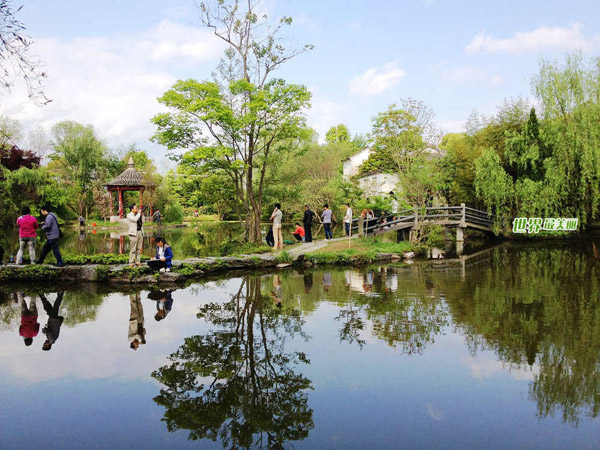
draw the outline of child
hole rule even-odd
[[[295,223],[296,229],[293,234],[297,241],[302,242],[304,241],[305,233],[305,231],[303,227],[301,227],[299,223]]]
[[[148,265],[153,269],[162,272],[170,272],[172,269],[172,263],[173,253],[171,248],[166,242],[164,238],[160,237],[155,239],[156,247],[156,252],[155,257],[148,261]]]

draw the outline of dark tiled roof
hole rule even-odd
[[[128,168],[113,180],[106,184],[106,186],[144,186],[143,175],[137,171],[134,167],[134,162],[131,156],[128,163]]]

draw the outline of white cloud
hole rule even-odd
[[[543,26],[531,31],[515,33],[512,37],[506,38],[496,38],[488,34],[483,30],[475,36],[465,49],[466,53],[474,54],[481,53],[501,53],[519,54],[544,50],[548,50],[571,51],[580,49],[583,50],[592,50],[600,48],[600,35],[596,35],[589,37],[584,36],[581,31],[583,25],[576,23],[569,28],[559,27],[549,27]]]
[[[99,38],[76,38],[71,40],[37,39],[34,48],[35,52],[45,64],[48,75],[46,94],[53,101],[45,107],[38,107],[27,101],[23,89],[18,88],[1,100],[0,113],[20,121],[26,129],[40,125],[47,131],[56,123],[63,120],[73,120],[94,126],[98,136],[112,148],[125,144],[136,143],[142,148],[148,149],[156,156],[163,154],[163,150],[148,141],[155,130],[150,121],[151,117],[163,109],[156,99],[178,78],[199,77],[201,67],[207,77],[210,69],[201,66],[217,59],[223,47],[209,31],[165,20],[152,28],[138,34],[125,34]]]
[[[490,84],[495,86],[504,84],[505,82],[504,78],[498,75],[495,75],[491,77],[489,81]]]
[[[506,363],[499,361],[492,357],[480,355],[479,357],[469,357],[462,360],[463,364],[469,368],[472,377],[481,381],[503,374],[507,374],[512,378],[516,380],[533,380],[535,376],[539,374],[539,366],[535,365],[531,366]]]
[[[348,109],[345,104],[332,101],[320,95],[316,90],[312,90],[313,96],[310,109],[307,113],[307,124],[314,129],[319,135],[319,141],[324,142],[326,133],[329,128],[343,122],[344,112]]]
[[[446,82],[457,85],[462,84],[480,82],[487,83],[494,86],[504,84],[505,80],[499,75],[493,73],[492,68],[483,66],[467,65],[453,67],[449,67],[445,61],[443,61],[433,66],[434,72]]]
[[[465,131],[465,120],[443,120],[439,122],[439,125],[442,130],[444,134],[449,133],[460,133]]]
[[[397,67],[397,63],[393,62],[381,67],[374,67],[369,69],[360,75],[351,80],[349,87],[350,93],[356,95],[366,97],[380,94],[397,84],[406,73],[405,71]]]

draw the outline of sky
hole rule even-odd
[[[274,74],[288,81],[306,85],[314,96],[306,121],[323,139],[328,128],[340,123],[346,124],[352,134],[370,132],[372,116],[409,97],[424,101],[435,113],[435,119],[444,132],[460,132],[472,110],[492,115],[506,98],[521,96],[534,102],[530,80],[537,71],[541,58],[561,62],[569,52],[580,51],[586,57],[597,57],[600,52],[600,5],[597,0],[547,1],[375,0],[263,0],[262,7],[272,20],[291,15],[294,24],[283,32],[290,45],[314,44],[314,50],[297,56]],[[52,102],[42,108],[28,101],[24,86],[19,83],[9,93],[0,91],[0,114],[20,121],[25,131],[40,126],[50,135],[51,126],[65,119],[92,125],[100,138],[113,150],[133,144],[148,151],[162,170],[170,166],[165,149],[149,141],[156,129],[149,119],[164,109],[156,99],[178,79],[209,79],[224,49],[223,43],[200,24],[195,0],[107,0],[99,1],[61,0],[13,0],[14,5],[25,4],[18,16],[35,42],[29,53],[41,59],[48,76],[45,92]]]

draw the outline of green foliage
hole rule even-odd
[[[426,107],[422,104],[415,104],[411,99],[404,101],[401,109],[395,104],[389,106],[387,110],[376,115],[372,121],[373,128],[372,132],[373,152],[361,167],[361,173],[365,174],[373,172],[402,173],[406,171],[410,165],[413,158],[419,156],[426,149],[426,143],[424,139],[424,124],[419,123],[417,114]]]
[[[345,250],[331,252],[323,252],[307,254],[305,256],[305,260],[309,261],[315,264],[322,265],[365,265],[375,262],[375,250],[367,252],[351,249]]]
[[[174,271],[183,275],[187,276],[191,276],[195,274],[195,270],[194,267],[188,264],[183,264],[182,266],[175,269]]]
[[[96,268],[96,272],[98,280],[101,281],[107,281],[110,277],[110,267],[101,265]]]
[[[0,280],[5,281],[48,281],[58,279],[58,270],[41,265],[29,265],[16,270],[7,268],[0,267]]]
[[[514,196],[514,191],[512,181],[510,177],[505,171],[502,166],[498,154],[492,149],[487,149],[476,162],[476,169],[475,186],[477,195],[481,198],[488,210],[500,217],[505,217],[510,215],[511,207]]]
[[[329,144],[348,142],[350,141],[350,135],[347,126],[343,124],[339,124],[339,125],[332,127],[327,131],[326,136],[326,142]]]
[[[107,151],[104,145],[95,135],[93,128],[71,121],[64,121],[55,125],[52,130],[54,137],[54,153],[50,156],[52,160],[49,166],[60,176],[68,190],[70,196],[74,201],[68,205],[76,215],[85,213],[85,208],[93,205],[92,189],[97,182],[102,182],[107,171],[106,162]]]
[[[120,255],[107,253],[105,254],[83,255],[63,255],[63,260],[66,264],[73,265],[86,265],[90,264],[109,265],[125,264],[129,262],[128,255]],[[141,255],[141,260],[146,261],[150,259],[147,255]]]
[[[276,260],[277,263],[292,263],[294,260],[292,256],[287,252],[286,251],[282,251],[281,253],[277,255]]]
[[[271,252],[271,247],[266,245],[253,243],[249,242],[245,242],[238,240],[229,239],[221,244],[219,248],[219,253],[221,256],[225,256],[243,254],[262,253],[266,253]]]
[[[183,206],[177,201],[172,202],[167,204],[165,208],[164,221],[171,223],[182,223],[185,214]]]

